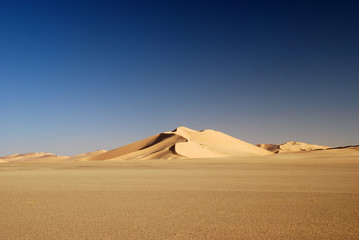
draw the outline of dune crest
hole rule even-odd
[[[358,155],[359,153],[359,145],[351,145],[347,146],[343,146],[330,148],[325,149],[325,152],[333,154],[338,153],[340,154],[343,153]]]
[[[181,126],[171,131],[163,132],[144,139],[109,151],[101,150],[80,154],[73,156],[59,156],[52,153],[43,152],[39,152],[9,155],[4,157],[0,157],[0,163],[23,162],[45,162],[68,161],[92,161],[115,160],[123,160],[168,159],[214,158],[231,157],[262,156],[270,155],[276,153],[302,153],[309,152],[317,154],[342,154],[357,155],[359,151],[359,146],[348,146],[333,148],[326,146],[317,145],[300,142],[288,142],[276,145],[274,144],[261,144],[253,145],[218,131],[208,129],[200,131]]]

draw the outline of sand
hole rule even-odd
[[[8,156],[0,157],[0,163],[15,162],[51,162],[65,160],[69,158],[68,156],[59,156],[52,153],[42,152],[35,152],[33,153],[13,154]]]
[[[123,160],[171,159],[207,158],[229,157],[267,155],[273,154],[272,152],[262,148],[240,140],[218,131],[208,129],[200,131],[193,130],[185,127],[178,127],[175,130],[161,133],[127,145],[109,151],[103,150],[99,150],[72,156],[59,156],[52,153],[41,152],[37,153],[33,153],[15,154],[3,157],[0,157],[0,163],[13,162],[55,162],[60,160],[67,161],[84,161]]]
[[[301,142],[291,141],[292,142],[288,142],[280,144],[257,144],[258,147],[265,149],[274,153],[278,153],[297,152],[304,151],[321,150],[325,150],[331,148],[328,146],[318,145]]]
[[[19,162],[0,164],[0,239],[156,239],[342,239],[359,239],[359,156],[359,151],[354,150],[349,154],[335,150],[336,154],[326,152],[314,153],[277,154],[266,156],[232,158],[153,160],[92,161],[85,162],[67,161],[43,163]]]
[[[161,133],[128,145],[108,151],[100,150],[73,156],[60,156],[47,152],[16,154],[0,158],[0,239],[90,239],[287,239],[358,239],[359,233],[359,145],[333,148],[296,142],[279,145],[263,145],[259,147],[214,130],[196,131],[182,126],[172,131]],[[279,149],[279,154],[273,154]]]
[[[204,158],[228,157],[235,156],[269,155],[274,153],[267,150],[235,138],[221,132],[209,129],[200,131],[193,130],[186,127],[181,126],[170,132],[164,132],[127,145],[83,160],[112,160],[135,159],[171,159]]]

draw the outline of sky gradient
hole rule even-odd
[[[289,141],[302,141],[316,144],[335,146],[359,144],[359,1],[69,1],[0,1],[0,156],[16,153],[45,151],[63,155],[72,155],[99,149],[109,150],[182,125],[195,129],[215,129],[251,143],[279,143]]]

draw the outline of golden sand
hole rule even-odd
[[[0,164],[0,239],[172,239],[359,239],[359,156],[354,154],[350,155],[338,155],[330,157],[322,154],[301,154],[281,154],[259,157],[204,159],[149,160],[34,163],[29,162]]]

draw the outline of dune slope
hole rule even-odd
[[[183,127],[179,127],[172,131],[160,133],[136,142],[109,151],[103,150],[99,150],[72,156],[59,156],[52,153],[42,152],[16,154],[0,157],[0,163],[23,162],[45,162],[68,161],[89,161],[93,160],[97,161],[110,160],[123,160],[168,159],[214,158],[233,157],[260,156],[270,155],[274,153],[302,153],[335,154],[342,154],[357,155],[359,151],[359,145],[347,146],[331,148],[327,146],[315,145],[302,142],[288,142],[280,144],[261,144],[253,145],[215,130],[206,130],[198,131]]]
[[[41,162],[52,161],[56,161],[63,160],[69,158],[66,156],[59,156],[52,153],[42,152],[34,152],[34,153],[14,154],[2,157],[0,157],[0,162],[17,162],[34,161]]]
[[[260,147],[269,151],[276,153],[280,153],[295,152],[304,151],[321,150],[331,148],[327,146],[325,146],[310,144],[302,142],[297,142],[291,141],[293,142],[288,142],[276,145],[274,144],[257,144],[256,146]]]
[[[180,127],[170,132],[164,132],[136,142],[95,156],[84,159],[85,160],[109,160],[132,159],[164,159],[187,158],[200,158],[223,157],[253,155],[269,155],[271,152],[217,131],[211,130],[196,131],[185,127]]]

